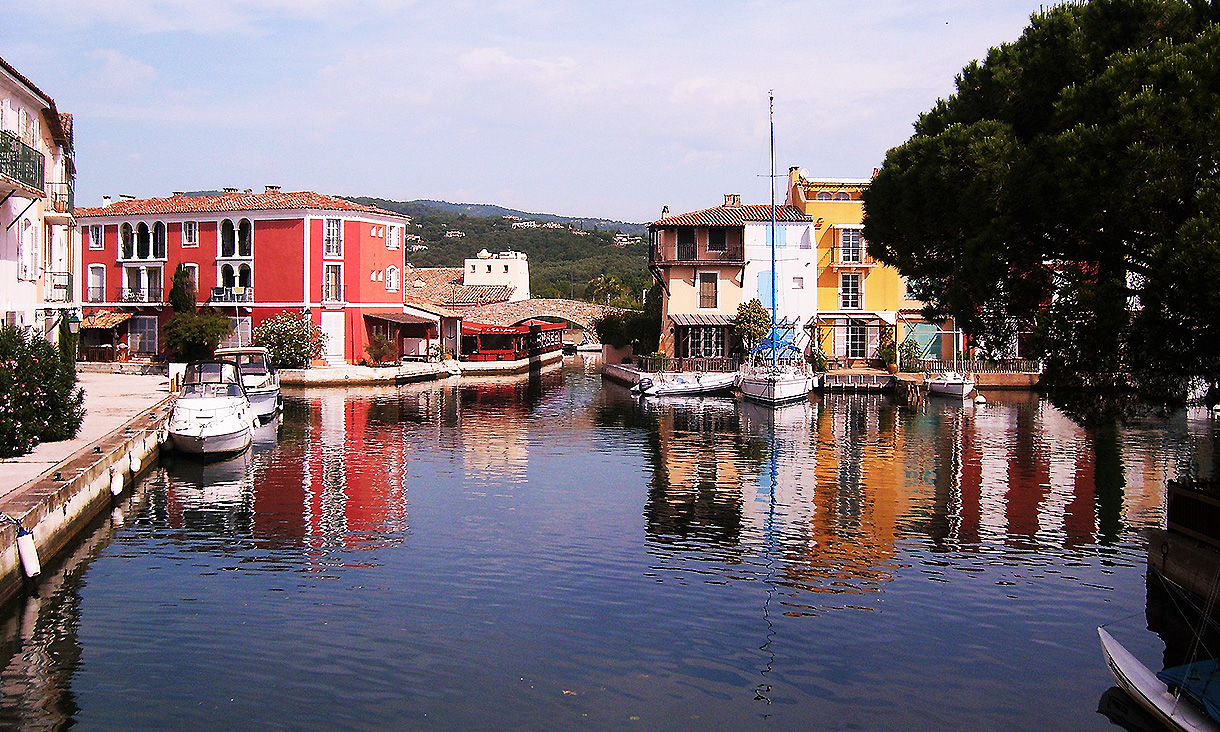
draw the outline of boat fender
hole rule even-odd
[[[646,391],[652,388],[654,383],[652,379],[648,378],[642,378],[636,385],[639,394],[644,395]]]
[[[116,465],[111,467],[110,489],[112,494],[116,496],[122,493],[124,481],[123,471]]]
[[[980,393],[975,396],[974,402],[977,404],[986,404],[987,400],[985,396]]]
[[[134,477],[139,471],[142,463],[140,458],[134,449],[129,455],[129,462],[131,471]]]
[[[26,576],[32,579],[37,577],[42,573],[36,547],[32,533],[18,522],[17,550]]]

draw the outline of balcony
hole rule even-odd
[[[212,287],[208,304],[247,303],[253,302],[253,287],[244,287],[230,286],[228,287]]]
[[[45,158],[43,154],[22,142],[17,136],[10,132],[0,130],[0,175],[16,181],[39,194],[44,194],[44,172]]]
[[[706,263],[744,265],[744,247],[739,244],[729,244],[722,250],[700,250],[697,246],[686,244],[681,245],[660,243],[654,243],[650,248],[650,264],[662,266]]]
[[[869,268],[882,266],[881,264],[872,258],[863,247],[857,248],[847,248],[837,247],[831,250],[831,266],[842,268]]]
[[[116,300],[123,303],[144,303],[161,304],[164,302],[163,295],[163,289],[159,286],[152,286],[143,288],[119,288]]]
[[[44,274],[44,302],[51,302],[66,303],[72,300],[72,280],[71,273],[66,271],[49,271]]]
[[[74,181],[68,181],[66,182],[49,182],[45,185],[53,190],[50,191],[50,201],[49,209],[60,214],[72,214],[74,210]]]

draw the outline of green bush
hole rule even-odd
[[[41,337],[26,335],[22,329],[10,326],[0,327],[0,457],[11,457],[28,453],[39,443],[69,439],[77,434],[84,417],[83,392],[78,386],[72,359],[63,357],[59,348]]]
[[[369,359],[372,365],[380,365],[389,361],[396,361],[398,357],[397,349],[394,340],[379,334],[372,334],[369,343],[365,349]]]
[[[252,335],[254,344],[267,348],[272,364],[277,368],[298,369],[307,368],[311,360],[321,356],[326,347],[326,337],[319,325],[314,324],[307,313],[282,312],[267,319],[254,328]]]

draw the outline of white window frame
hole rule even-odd
[[[856,227],[844,227],[839,230],[839,243],[840,263],[863,263],[865,255],[864,241],[861,234],[861,229]],[[850,251],[852,257],[848,256]],[[849,246],[849,239],[852,245]]]
[[[102,264],[90,264],[87,268],[85,290],[85,302],[106,302],[106,265]],[[100,285],[94,285],[94,272],[100,273],[99,281]],[[90,297],[92,291],[96,287],[99,291],[96,299]]]
[[[199,221],[188,221],[182,223],[182,241],[181,246],[184,248],[197,248],[199,245]]]
[[[197,299],[199,296],[199,271],[198,264],[194,263],[182,263],[182,265],[190,275],[196,294]]]
[[[395,226],[390,226],[386,228],[386,249],[396,250],[401,247],[402,233],[401,227]]]
[[[394,292],[399,290],[399,269],[392,265],[385,269],[385,279],[384,279],[386,291]]]
[[[839,291],[840,309],[845,310],[858,310],[863,308],[864,297],[863,286],[863,279],[860,272],[841,272],[840,276]],[[848,287],[848,280],[854,280],[854,292],[851,292]],[[854,304],[849,304],[849,298],[854,298]]]
[[[323,256],[326,258],[342,258],[344,249],[343,234],[343,220],[336,218],[324,218],[323,247]]]
[[[88,232],[89,238],[89,250],[104,250],[104,225],[91,225]]]
[[[695,284],[695,290],[696,304],[698,309],[717,309],[719,305],[719,274],[715,271],[700,271],[696,273]],[[705,276],[710,276],[715,290],[714,295],[715,303],[709,306],[703,304],[702,285]]]
[[[804,276],[796,276],[792,278],[792,289],[797,290],[804,290]]]
[[[868,347],[868,330],[866,325],[847,325],[844,342],[844,356],[849,359],[862,359],[867,357]]]
[[[327,263],[323,266],[322,289],[323,287],[322,300],[325,302],[344,302],[344,293],[343,264],[339,263]],[[338,272],[335,283],[336,292],[332,291],[329,280],[329,273],[332,271]]]

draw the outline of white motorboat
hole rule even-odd
[[[253,346],[217,349],[216,354],[217,359],[233,361],[237,364],[243,386],[254,411],[262,421],[270,420],[282,407],[282,401],[278,371],[272,366],[266,348]]]
[[[738,387],[745,398],[767,405],[781,405],[805,399],[814,387],[814,376],[800,364],[777,364],[758,366],[744,366],[740,374]]]
[[[1140,705],[1171,729],[1193,732],[1220,732],[1220,726],[1204,711],[1188,700],[1170,692],[1168,685],[1139,661],[1102,628],[1098,628],[1104,656],[1107,664],[1118,685]]]
[[[954,371],[949,371],[929,376],[925,381],[929,393],[960,398],[966,398],[975,388],[975,382],[969,375]]]
[[[229,361],[206,361],[187,364],[182,386],[172,410],[168,426],[168,434],[175,449],[187,453],[213,456],[241,452],[249,447],[259,420],[252,408],[242,385],[236,363]]]
[[[631,388],[632,393],[641,396],[675,396],[728,394],[736,384],[737,376],[735,372],[724,373],[718,372],[684,372],[682,373],[663,373],[643,378]]]

